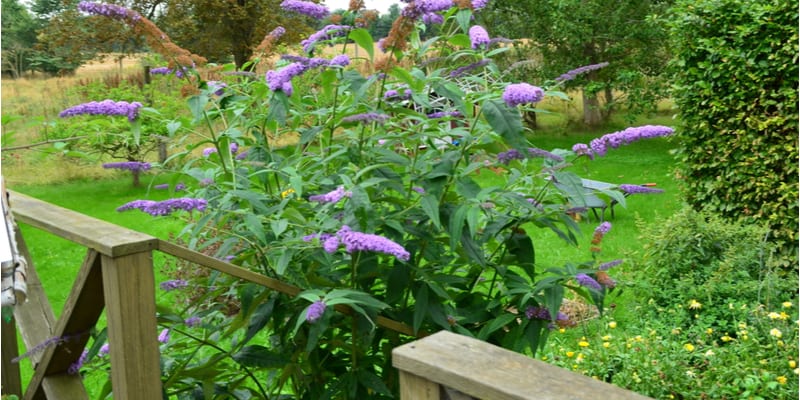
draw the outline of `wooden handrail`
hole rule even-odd
[[[502,400],[556,400],[591,399],[646,400],[648,397],[543,362],[476,339],[446,331],[442,331],[393,349],[392,358],[393,366],[400,370],[400,382],[401,400],[435,400],[451,398],[447,393],[453,389],[459,394],[453,398],[468,398]]]

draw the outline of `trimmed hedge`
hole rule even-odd
[[[796,1],[783,0],[757,1],[725,0],[683,0],[678,3],[671,27],[674,59],[671,64],[674,84],[673,95],[679,110],[682,124],[678,131],[680,167],[688,201],[695,209],[705,209],[732,220],[769,225],[775,242],[791,255],[784,263],[795,264],[798,242],[798,13]]]

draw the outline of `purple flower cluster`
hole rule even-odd
[[[169,292],[170,291],[188,287],[188,283],[186,280],[179,279],[175,280],[169,280],[161,282],[159,286],[161,290]]]
[[[450,117],[458,118],[463,117],[462,113],[458,111],[439,111],[441,112],[436,112],[428,114],[427,115],[428,118],[435,119]]]
[[[488,33],[485,28],[479,25],[475,25],[470,28],[468,32],[471,43],[471,48],[474,49],[485,48],[489,45],[490,39]]]
[[[175,198],[158,202],[150,200],[136,200],[125,204],[116,209],[120,212],[133,209],[138,209],[153,216],[169,215],[174,211],[178,210],[193,211],[191,210],[204,211],[207,205],[206,199],[182,198]]]
[[[415,4],[417,9],[423,14],[428,13],[434,13],[450,9],[453,5],[452,0],[416,0]]]
[[[606,235],[610,230],[612,226],[610,222],[606,221],[601,223],[601,224],[597,226],[594,232],[594,235],[600,235],[601,237]]]
[[[594,290],[601,291],[602,287],[595,279],[583,273],[580,273],[575,276],[575,278],[580,285]]]
[[[339,202],[342,198],[346,197],[350,198],[353,194],[349,191],[345,191],[343,186],[339,186],[338,188],[325,194],[309,196],[308,200],[321,203],[335,203]]]
[[[133,172],[137,172],[144,171],[151,169],[151,164],[147,162],[128,161],[126,162],[119,162],[105,163],[102,165],[104,169],[118,169],[129,170]]]
[[[193,316],[188,318],[184,321],[184,324],[188,327],[195,327],[200,325],[202,321],[200,317],[194,316]]]
[[[527,149],[530,157],[538,157],[547,158],[559,162],[563,162],[564,158],[560,156],[545,150],[537,148],[531,147]]]
[[[372,113],[366,113],[353,115],[342,118],[342,122],[355,122],[368,123],[375,122],[379,124],[383,124],[389,119],[389,115],[370,112]]]
[[[663,193],[665,190],[654,188],[652,188],[645,186],[629,184],[621,184],[618,188],[627,194],[633,194],[656,193]]]
[[[320,41],[331,39],[338,36],[344,36],[351,27],[344,25],[338,25],[330,24],[311,35],[306,39],[301,41],[303,48],[306,53],[310,53],[313,49],[315,44]]]
[[[423,23],[428,24],[441,24],[444,22],[444,18],[441,14],[435,13],[426,13],[422,15],[422,19]]]
[[[104,343],[98,351],[98,355],[99,357],[103,357],[109,353],[110,351],[110,344],[108,343]]]
[[[578,144],[573,145],[572,150],[577,156],[586,155],[591,159],[595,158],[591,150],[588,145],[582,143],[578,143]]]
[[[604,156],[607,152],[609,147],[616,148],[643,139],[658,137],[668,136],[674,133],[674,129],[666,126],[652,125],[647,125],[638,127],[631,127],[624,130],[604,135],[602,137],[592,140],[589,144],[592,154],[599,156]],[[574,145],[573,150],[579,145]]]
[[[293,0],[284,0],[280,5],[284,10],[296,12],[317,19],[322,19],[329,15],[329,10],[324,6],[309,1]]]
[[[479,10],[486,7],[487,4],[489,0],[472,0],[472,6],[474,10]]]
[[[544,97],[544,92],[541,88],[525,83],[521,83],[517,84],[511,84],[506,87],[502,95],[503,99],[509,107],[514,107],[521,104],[534,103],[541,101]]]
[[[324,314],[326,310],[327,306],[323,300],[317,300],[308,306],[306,313],[306,321],[310,323],[314,323],[320,319]]]
[[[594,64],[580,67],[567,72],[567,73],[561,75],[555,79],[558,82],[563,82],[575,79],[578,75],[590,72],[591,71],[603,68],[609,65],[609,62],[601,62],[603,63]]]
[[[612,261],[601,264],[598,266],[598,270],[601,271],[606,271],[616,266],[621,264],[623,261],[622,259],[617,259]]]
[[[450,72],[450,78],[456,78],[462,76],[476,69],[481,68],[490,63],[490,59],[483,59],[481,60],[470,64],[456,69]]]
[[[139,110],[143,105],[139,102],[130,102],[122,101],[116,102],[112,100],[106,100],[99,102],[91,102],[82,104],[65,109],[58,115],[62,118],[85,114],[88,115],[110,115],[108,116],[118,115],[127,116],[130,121],[134,121],[138,116]]]
[[[164,190],[169,189],[170,184],[159,184],[154,186],[154,189],[159,190]]]
[[[525,311],[525,315],[527,319],[540,319],[549,321],[553,320],[549,311],[547,308],[536,306],[528,306]],[[568,321],[568,316],[561,312],[557,313],[556,321]]]
[[[274,29],[268,34],[270,36],[276,40],[284,35],[286,31],[284,27],[280,26],[279,26]]]
[[[350,64],[350,60],[348,56],[345,54],[340,54],[331,59],[328,65],[331,66],[342,66],[342,67],[346,66]]]
[[[168,75],[170,74],[174,71],[168,67],[164,66],[166,67],[161,67],[151,68],[149,72],[150,72],[151,75]]]
[[[408,261],[410,257],[410,253],[397,243],[389,239],[379,235],[365,233],[353,231],[345,224],[336,234],[335,238],[338,238],[340,243],[345,245],[346,252],[350,253],[358,251],[369,251],[382,253],[394,256],[401,261]]]
[[[211,80],[213,81],[207,81],[206,83],[209,91],[213,92],[214,94],[218,96],[222,96],[224,93],[224,88],[228,87],[228,85],[224,82]]]
[[[127,8],[112,4],[87,2],[88,1],[80,1],[77,6],[78,10],[86,13],[103,16],[119,20],[127,21],[132,23],[136,23],[142,18],[140,14]]]
[[[68,367],[68,371],[67,369],[68,374],[74,375],[79,373],[80,369],[86,361],[88,356],[88,351],[84,349],[82,353],[78,359]]]
[[[500,163],[507,165],[514,159],[521,160],[527,158],[523,153],[516,149],[511,149],[505,152],[498,153],[497,158]],[[531,147],[527,149],[529,157],[539,157],[548,158],[558,162],[562,162],[564,161],[563,157],[559,156],[548,151],[537,148]]]
[[[406,100],[411,98],[412,92],[410,89],[405,89],[401,94],[398,90],[394,89],[389,89],[384,94],[384,99],[399,100]]]
[[[170,333],[169,329],[165,328],[161,332],[158,337],[158,341],[163,344],[169,343],[168,342],[170,338]]]
[[[275,71],[271,70],[266,72],[266,79],[270,90],[275,91],[281,90],[288,96],[292,96],[293,90],[291,79],[294,77],[300,75],[308,69],[308,67],[301,63],[296,62],[291,64],[290,64],[279,71]]]

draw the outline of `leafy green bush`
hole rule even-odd
[[[767,240],[769,230],[765,227],[727,222],[708,212],[698,212],[687,208],[659,224],[642,227],[646,244],[644,258],[638,268],[641,272],[636,283],[642,289],[641,296],[646,299],[650,298],[657,307],[668,307],[677,304],[687,307],[684,312],[671,317],[675,326],[685,328],[696,324],[699,317],[706,325],[718,331],[735,332],[740,312],[728,304],[764,304],[768,307],[773,307],[780,302],[794,299],[798,283],[783,270],[767,266],[775,264],[768,261],[776,252],[775,244]],[[691,311],[704,309],[701,315]]]
[[[673,95],[680,112],[681,127],[679,135],[682,146],[680,155],[688,202],[697,208],[706,208],[727,218],[768,224],[772,230],[771,238],[785,247],[788,257],[779,261],[785,266],[796,267],[798,235],[798,165],[797,161],[798,103],[798,28],[796,3],[785,0],[752,1],[724,0],[680,1],[672,26],[674,53],[672,67],[675,85]]]

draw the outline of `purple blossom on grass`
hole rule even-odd
[[[172,69],[168,67],[157,67],[155,68],[151,68],[150,70],[150,74],[153,75],[168,75],[172,73]]]
[[[530,156],[535,157],[541,157],[550,159],[559,162],[563,162],[564,158],[560,156],[545,150],[537,148],[532,147],[527,149]]]
[[[502,95],[503,99],[509,107],[514,107],[521,104],[534,103],[541,101],[544,97],[544,92],[541,88],[525,83],[521,83],[517,84],[511,84],[506,87]]]
[[[612,226],[610,222],[606,221],[601,223],[601,224],[597,226],[594,232],[595,235],[599,235],[603,236],[609,232]]]
[[[507,165],[513,160],[518,159],[520,160],[526,158],[519,150],[515,149],[511,149],[504,152],[498,153],[497,158],[500,163]]]
[[[88,356],[88,351],[84,349],[79,358],[73,363],[69,366],[67,372],[72,375],[78,374],[81,368],[85,362]]]
[[[575,278],[581,286],[600,291],[602,290],[602,286],[593,278],[584,273],[580,273],[575,276]]]
[[[483,59],[481,60],[462,67],[460,67],[450,72],[450,78],[456,78],[465,75],[470,72],[476,69],[481,68],[489,64],[490,59]]]
[[[59,117],[64,118],[79,115],[97,115],[120,116],[127,116],[129,121],[135,121],[139,114],[139,110],[143,105],[139,102],[132,102],[122,101],[116,102],[112,100],[104,100],[100,102],[93,101],[68,108],[59,113]]]
[[[193,316],[188,318],[184,321],[184,324],[188,327],[195,327],[201,324],[202,320],[198,317],[197,316]]]
[[[363,113],[349,116],[342,118],[342,122],[359,122],[366,123],[377,122],[378,124],[382,124],[389,119],[389,116],[385,114],[371,113]]]
[[[474,25],[468,31],[471,43],[471,48],[474,49],[485,48],[489,45],[490,39],[488,33],[485,28],[479,25]]]
[[[640,185],[626,184],[620,184],[618,188],[627,194],[635,194],[640,193],[638,194],[649,193],[663,193],[664,190]]]
[[[107,163],[103,164],[103,168],[108,169],[118,169],[129,170],[133,172],[144,171],[151,169],[151,164],[147,162],[128,161],[126,162],[119,162]]]
[[[320,319],[324,314],[326,310],[327,306],[323,300],[317,300],[308,306],[306,313],[306,321],[310,323],[314,323]]]
[[[309,201],[312,201],[322,203],[335,203],[339,202],[342,198],[347,197],[351,197],[352,193],[349,191],[345,191],[343,186],[339,186],[338,188],[325,194],[309,196]]]
[[[612,261],[601,264],[598,266],[598,270],[601,271],[606,271],[616,266],[621,264],[623,261],[622,259],[617,259]]]
[[[308,1],[294,0],[284,0],[280,5],[284,10],[296,12],[317,19],[322,19],[329,15],[329,10],[325,6]]]
[[[142,18],[140,14],[134,11],[118,5],[103,3],[97,3],[85,1],[80,1],[77,6],[78,10],[86,13],[103,16],[119,20],[135,23],[139,21]]]
[[[652,125],[646,125],[638,127],[631,127],[624,130],[604,135],[599,138],[594,139],[590,141],[589,146],[594,155],[603,156],[607,153],[609,147],[613,148],[617,148],[622,145],[626,145],[639,140],[672,135],[675,129],[666,126]]]
[[[193,211],[191,210],[204,211],[207,205],[206,199],[182,198],[175,198],[158,202],[149,200],[134,200],[116,209],[120,212],[134,209],[138,209],[153,216],[159,216],[168,215],[177,210]]]
[[[578,75],[590,72],[591,71],[603,68],[610,64],[607,62],[603,62],[601,63],[583,66],[572,70],[565,73],[555,79],[558,82],[563,82],[575,79]]]
[[[160,283],[160,289],[168,292],[174,290],[184,288],[188,286],[188,282],[186,280],[179,279],[175,280],[168,280]]]
[[[169,343],[168,342],[170,338],[170,330],[166,328],[161,331],[161,332],[158,337],[158,341],[163,344]]]
[[[592,160],[593,158],[593,154],[591,150],[586,144],[579,143],[574,145],[573,144],[572,150],[575,154],[579,156],[582,155],[588,155]]]

